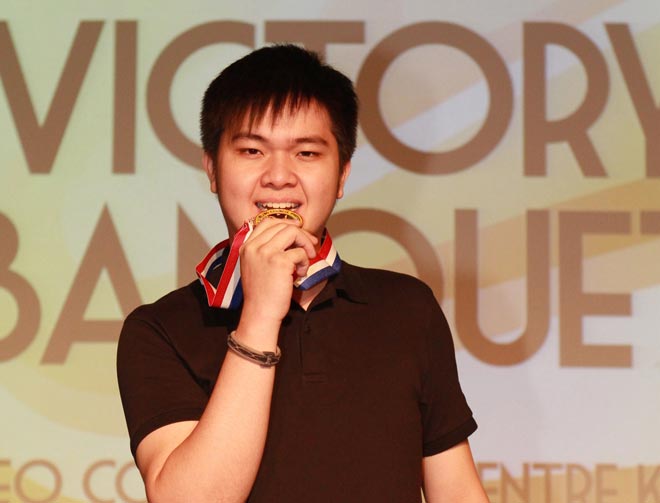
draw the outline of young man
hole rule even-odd
[[[201,121],[204,165],[213,192],[217,193],[230,238],[213,251],[197,269],[201,279],[131,313],[125,323],[118,347],[118,377],[133,450],[150,502],[420,502],[422,486],[428,503],[443,501],[486,502],[466,438],[477,428],[458,384],[451,333],[430,289],[416,279],[401,274],[355,267],[339,261],[325,226],[337,199],[342,197],[356,140],[357,100],[350,79],[318,60],[317,56],[294,46],[276,46],[259,49],[226,68],[210,85],[204,97]],[[269,213],[281,218],[262,218]]]

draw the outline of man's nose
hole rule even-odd
[[[265,170],[262,176],[262,184],[266,186],[277,187],[282,187],[295,185],[297,182],[297,177],[294,170],[293,162],[286,153],[274,153],[267,161]]]

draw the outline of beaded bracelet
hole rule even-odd
[[[234,338],[236,331],[234,330],[228,334],[227,343],[229,348],[238,355],[248,360],[258,364],[262,367],[267,368],[271,367],[277,364],[281,357],[280,347],[276,346],[276,351],[274,352],[267,351],[261,352],[240,343]]]

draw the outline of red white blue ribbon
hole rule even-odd
[[[253,222],[249,221],[237,232],[230,246],[229,238],[215,245],[196,267],[196,272],[205,290],[209,306],[230,309],[237,309],[242,304],[243,296],[240,274],[240,262],[239,251],[241,246],[254,230]],[[296,277],[294,281],[294,287],[305,290],[337,274],[341,267],[341,260],[326,229],[321,246],[316,256],[311,260],[307,273],[304,277]],[[217,286],[207,279],[209,274],[219,267],[223,268]]]
[[[319,283],[339,273],[341,266],[341,261],[330,236],[326,228],[321,246],[317,254],[311,261],[306,275],[302,277],[297,277],[294,281],[294,287],[303,290],[307,290]]]

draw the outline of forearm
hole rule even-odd
[[[169,449],[158,448],[158,458],[144,460],[148,470],[143,471],[149,502],[162,503],[188,501],[202,502],[211,501],[245,501],[251,489],[260,464],[267,433],[275,367],[263,368],[228,351],[206,409],[200,420],[180,444]],[[276,332],[271,328],[267,332],[251,329],[245,324],[237,329],[243,343],[262,350],[272,350],[276,344]],[[140,450],[138,450],[138,463],[140,464]],[[272,332],[270,336],[263,337],[268,332]],[[250,337],[257,332],[258,337]]]
[[[190,430],[162,436],[164,444],[147,437],[143,442],[150,442],[142,453],[138,447],[137,458],[151,503],[166,503],[183,501],[242,502],[247,498],[254,482],[261,460],[266,439],[275,372],[275,367],[265,368],[228,351],[209,401],[199,422]],[[260,225],[241,248],[241,276],[244,298],[240,321],[234,338],[244,345],[260,351],[275,351],[281,323],[288,311],[293,293],[292,272],[306,273],[310,258],[315,254],[315,238],[296,224],[268,221]]]
[[[488,498],[484,490],[476,470],[469,445],[467,440],[437,455],[424,458],[422,463],[424,496],[427,503],[438,503],[446,501],[451,502],[458,501],[466,503],[488,503]]]

